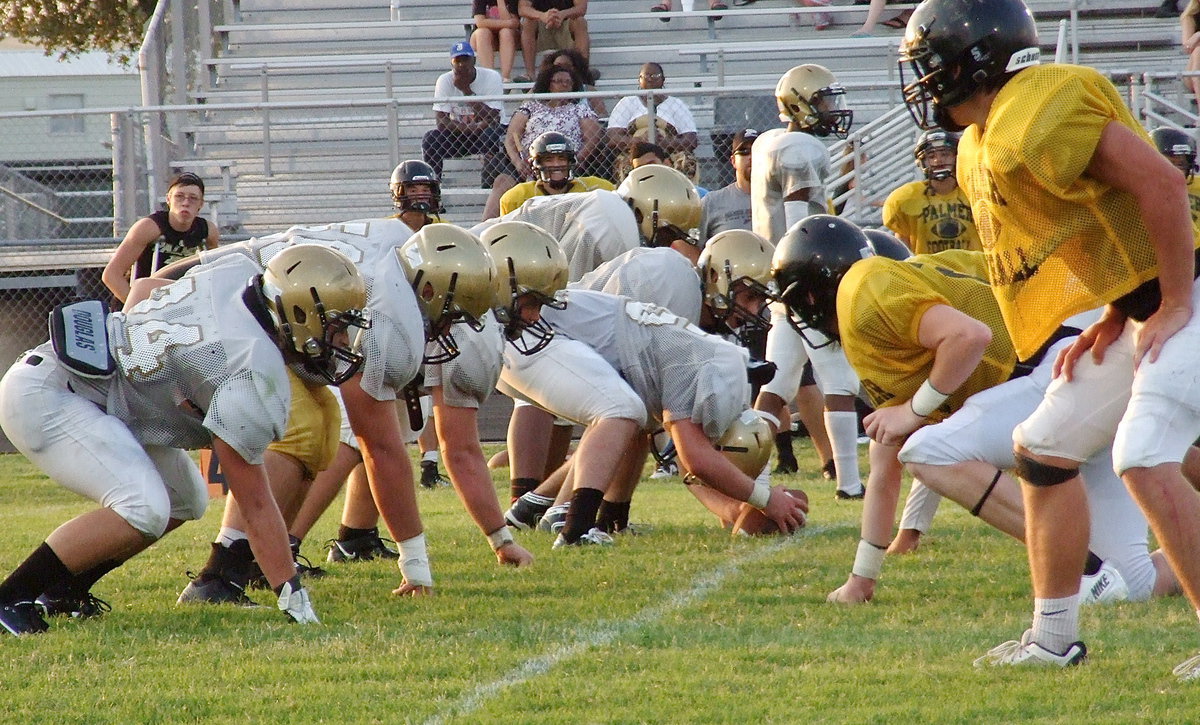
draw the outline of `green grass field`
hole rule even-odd
[[[649,530],[609,548],[551,551],[551,535],[531,532],[517,535],[538,559],[531,569],[500,569],[451,489],[419,492],[438,589],[436,597],[416,600],[390,596],[400,577],[393,563],[376,562],[329,566],[330,575],[311,585],[321,626],[290,626],[274,608],[181,607],[174,604],[187,570],[200,568],[219,521],[222,502],[101,582],[94,592],[114,606],[101,620],[55,621],[46,636],[0,638],[0,723],[756,723],[837,722],[870,723],[1183,723],[1200,721],[1200,683],[1178,684],[1169,671],[1200,648],[1200,628],[1183,598],[1084,610],[1082,625],[1092,661],[1073,670],[973,670],[972,659],[1026,628],[1031,607],[1023,549],[947,503],[917,554],[888,560],[874,603],[850,608],[825,604],[825,594],[843,582],[854,557],[861,502],[835,502],[832,485],[810,474],[783,478],[808,490],[812,505],[809,527],[793,538],[731,539],[675,479],[646,482],[635,499],[632,518]],[[16,455],[0,456],[0,570],[7,574],[56,525],[91,506],[56,486]],[[303,548],[315,561],[338,524],[331,510]]]

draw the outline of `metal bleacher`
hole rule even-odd
[[[189,100],[204,112],[190,114],[173,165],[206,164],[232,169],[238,213],[246,233],[261,233],[300,223],[317,223],[386,214],[390,208],[386,181],[396,160],[420,156],[420,136],[433,125],[432,90],[436,77],[449,69],[448,47],[470,31],[467,0],[393,0],[393,8],[380,0],[226,0],[224,19],[213,27],[213,54],[198,61],[203,67]],[[797,7],[793,0],[761,0],[750,7],[715,12],[653,13],[623,0],[590,0],[588,13],[593,65],[604,73],[596,85],[610,108],[618,97],[635,90],[639,65],[652,60],[664,65],[668,91],[682,96],[692,107],[701,131],[702,183],[714,180],[723,161],[721,143],[736,122],[728,113],[742,99],[769,96],[779,75],[793,65],[812,61],[830,67],[846,85],[858,126],[881,118],[899,102],[893,53],[901,32],[879,27],[874,38],[851,38],[864,18],[866,5],[834,4],[835,28],[817,33],[811,26],[812,9]],[[1177,47],[1178,21],[1153,19],[1154,2],[1137,9],[1117,0],[1084,0],[1078,4],[1076,29],[1081,62],[1110,70],[1175,70],[1183,61]],[[443,186],[450,220],[467,224],[479,219],[488,190],[478,188],[479,159],[448,160]],[[1063,2],[1031,0],[1045,49],[1052,55],[1060,21],[1072,16]],[[913,129],[896,127],[893,146],[907,154]],[[517,107],[523,87],[513,86],[504,99],[509,111]],[[894,166],[899,177],[911,173],[911,165]],[[524,71],[519,52],[516,73]]]

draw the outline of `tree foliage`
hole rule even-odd
[[[5,34],[25,42],[36,44],[46,49],[48,54],[56,52],[64,59],[89,51],[97,50],[106,51],[123,59],[131,57],[141,43],[145,25],[153,13],[156,4],[155,0],[0,0],[0,26]]]

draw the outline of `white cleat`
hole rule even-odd
[[[1086,660],[1087,651],[1085,645],[1079,641],[1073,643],[1062,653],[1056,653],[1031,640],[1033,630],[1029,629],[1023,634],[1020,641],[1009,641],[992,648],[984,655],[976,659],[973,663],[975,667],[998,666],[1055,666],[1063,668],[1080,664]]]
[[[1080,601],[1081,605],[1104,604],[1128,600],[1128,587],[1122,576],[1116,568],[1108,562],[1104,562],[1098,571],[1093,576],[1084,575],[1081,580]]]
[[[1200,679],[1200,655],[1195,655],[1174,668],[1172,673],[1182,682],[1186,682]]]
[[[551,547],[555,549],[574,546],[610,546],[614,544],[613,537],[597,528],[593,528],[573,542],[567,542],[561,533],[560,533]]]

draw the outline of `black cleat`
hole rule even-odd
[[[35,602],[44,617],[63,616],[82,619],[98,617],[107,612],[111,611],[111,605],[95,596],[89,591],[81,595],[56,598],[46,594],[39,596]]]
[[[327,572],[323,569],[317,566],[313,565],[309,559],[300,553],[301,540],[294,536],[289,535],[289,544],[298,575],[303,579],[316,579],[326,576]]]
[[[386,545],[384,539],[373,533],[345,541],[334,539],[326,542],[326,547],[329,551],[327,561],[334,563],[360,561],[368,561],[376,559],[394,560],[399,558],[399,553]]]
[[[46,631],[50,628],[38,611],[37,605],[30,600],[10,603],[0,604],[0,632],[6,632],[13,635],[20,635],[41,633]]]
[[[508,525],[519,530],[530,530],[536,527],[542,518],[555,502],[553,498],[540,495],[530,491],[517,499],[504,514],[505,520]]]
[[[433,461],[421,461],[421,476],[420,483],[424,488],[431,489],[451,486],[451,481],[439,472],[437,462]]]
[[[778,475],[786,475],[798,473],[798,463],[795,459],[789,460],[780,459],[773,470],[773,474]]]
[[[836,498],[839,500],[861,500],[865,498],[865,488],[859,491],[859,492],[852,494],[839,489],[835,493]]]
[[[177,604],[233,604],[244,607],[255,607],[259,606],[247,597],[243,588],[226,578],[217,575],[201,574],[193,577],[191,581],[178,597]]]
[[[825,480],[836,481],[836,469],[834,460],[830,460],[825,463],[822,468],[822,475]]]

